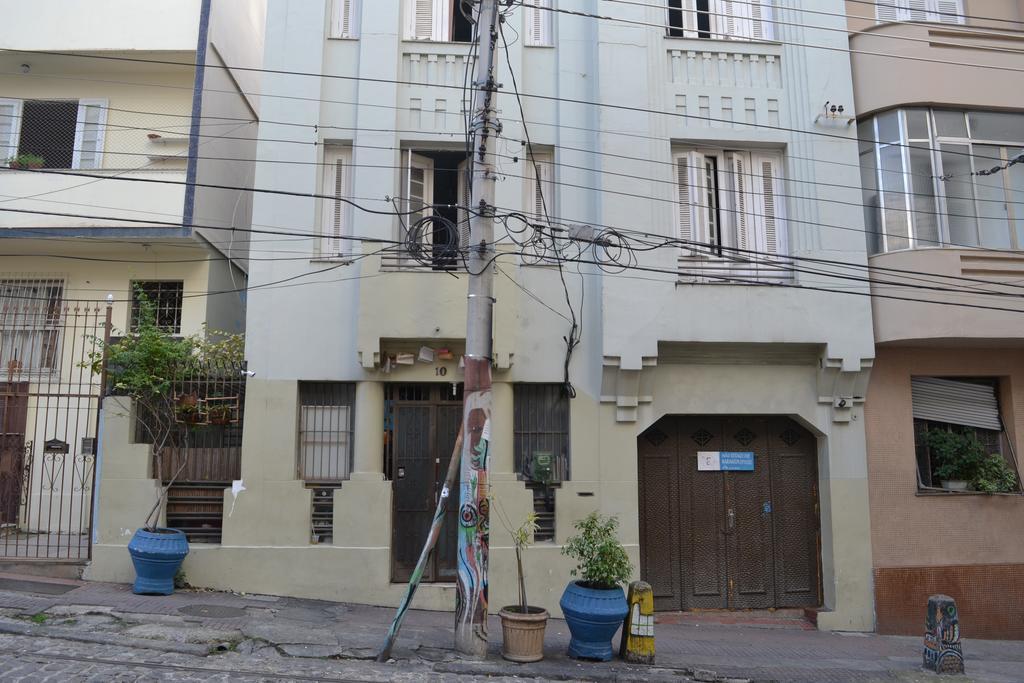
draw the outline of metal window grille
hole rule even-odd
[[[517,384],[514,388],[514,440],[515,460],[517,471],[523,478],[545,484],[560,482],[569,478],[569,401],[562,384]]]
[[[309,483],[339,483],[348,478],[351,466],[355,385],[350,383],[324,382],[300,382],[299,451],[299,477]]]
[[[63,281],[58,279],[2,279],[0,283],[0,366],[10,374],[52,372],[59,369],[60,361],[59,346],[63,304]]]
[[[177,334],[181,332],[183,297],[183,281],[135,281],[131,282],[132,296],[131,317],[129,326],[132,332],[137,330],[140,302],[143,296],[155,306],[156,323],[160,329],[172,334]]]
[[[18,151],[19,155],[31,154],[44,158],[46,168],[71,168],[73,164],[79,103],[77,100],[27,100],[23,103]]]

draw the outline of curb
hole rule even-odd
[[[197,644],[179,643],[171,643],[152,640],[132,638],[114,635],[97,635],[78,633],[56,627],[50,627],[5,623],[0,623],[0,633],[4,634],[48,638],[87,643],[153,650],[164,652],[203,656],[210,654],[211,647]]]

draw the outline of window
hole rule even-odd
[[[359,38],[360,0],[333,0],[330,33],[330,38]]]
[[[668,0],[668,35],[672,37],[709,38],[739,40],[772,40],[774,36],[773,11],[773,0]]]
[[[869,253],[873,254],[904,249],[949,246],[978,246],[1006,249],[1024,249],[1024,209],[1019,197],[1024,196],[1024,165],[1018,164],[985,175],[977,173],[1006,165],[1024,153],[1024,115],[1001,112],[966,112],[911,108],[884,112],[859,123],[858,132]]]
[[[175,281],[135,281],[131,282],[132,300],[129,329],[134,332],[138,327],[140,301],[143,297],[155,307],[156,324],[160,329],[172,334],[179,334],[181,329],[183,298],[183,280]]]
[[[318,249],[318,255],[322,258],[343,258],[352,251],[352,243],[345,239],[349,234],[349,224],[353,214],[351,205],[344,200],[351,194],[351,152],[347,147],[327,146],[324,152],[324,160],[322,182],[322,196],[335,198],[322,200],[323,211]]]
[[[18,155],[29,154],[44,158],[44,168],[77,168],[88,169],[101,167],[106,117],[106,102],[98,100],[26,100],[0,99],[0,161]]]
[[[522,4],[524,20],[524,30],[526,38],[525,45],[530,46],[553,46],[553,21],[552,0],[523,0]]]
[[[515,384],[514,389],[514,454],[516,471],[533,492],[538,528],[535,534],[535,541],[555,540],[555,490],[561,482],[569,479],[569,399],[562,384]]]
[[[911,381],[915,443],[920,489],[939,488],[941,483],[935,475],[936,460],[928,444],[927,434],[932,430],[948,431],[975,436],[982,444],[987,454],[997,454],[1005,459],[1011,470],[1017,472],[1011,449],[1004,433],[998,398],[999,381],[995,378],[955,379],[935,377],[913,377]],[[1015,491],[1020,489],[1019,472]]]
[[[473,38],[473,25],[469,18],[473,10],[473,4],[464,0],[405,0],[406,23],[405,38],[409,40],[429,40],[443,42],[471,42]]]
[[[782,156],[775,153],[739,151],[688,151],[675,153],[677,188],[677,218],[679,239],[684,243],[683,252],[684,257],[729,259],[747,269],[752,263],[787,254],[787,241],[782,182]],[[763,274],[768,275],[778,267],[770,267]],[[785,275],[775,271],[776,276]]]
[[[58,369],[60,362],[60,332],[63,304],[63,281],[56,279],[0,279],[0,366],[14,379],[18,373],[41,372],[50,372]]]
[[[406,150],[403,155],[403,196],[407,215],[401,219],[405,230],[414,232],[412,241],[416,251],[408,254],[407,258],[437,270],[452,270],[460,265],[459,251],[467,246],[469,238],[469,214],[463,207],[467,206],[469,199],[468,161],[465,152],[452,152],[417,150]],[[400,238],[406,240],[409,234],[405,233]]]
[[[964,22],[962,0],[877,0],[876,11],[877,22],[935,22],[959,24]]]
[[[558,216],[555,204],[556,194],[554,179],[554,161],[552,152],[542,152],[538,151],[530,154],[526,160],[524,176],[529,180],[525,183],[529,194],[528,200],[529,212],[532,219],[540,223],[546,224],[549,217],[553,218]]]
[[[349,477],[351,465],[353,424],[353,411],[355,387],[350,383],[324,382],[299,382],[299,477],[308,483],[325,484],[338,484]]]

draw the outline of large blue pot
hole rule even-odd
[[[566,588],[560,601],[560,605],[571,633],[568,655],[574,658],[607,661],[613,658],[612,639],[628,613],[628,607],[622,587],[612,589],[596,589],[583,586],[578,582],[570,582]]]
[[[184,532],[173,529],[158,528],[155,532],[139,528],[128,545],[128,549],[136,571],[136,578],[133,588],[134,594],[145,594],[168,595],[174,593],[174,577],[190,549]]]

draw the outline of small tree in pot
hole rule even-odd
[[[618,521],[616,517],[603,517],[594,512],[575,524],[578,534],[569,538],[561,552],[575,559],[578,565],[570,574],[580,579],[568,583],[560,603],[572,636],[568,651],[569,657],[607,661],[614,655],[611,640],[627,614],[628,607],[621,584],[627,582],[632,574],[633,567],[624,548],[617,538]]]
[[[932,429],[927,432],[926,441],[935,463],[934,474],[942,483],[943,487],[952,490],[966,490],[978,471],[986,457],[985,448],[975,434],[939,429]]]
[[[503,607],[500,612],[503,632],[502,657],[511,661],[522,662],[531,662],[540,661],[543,657],[544,635],[549,614],[544,608],[528,605],[522,559],[522,551],[530,545],[533,536],[538,528],[536,513],[530,512],[522,524],[517,529],[511,529],[507,519],[502,515],[502,523],[511,534],[516,556],[519,599],[519,604]]]

